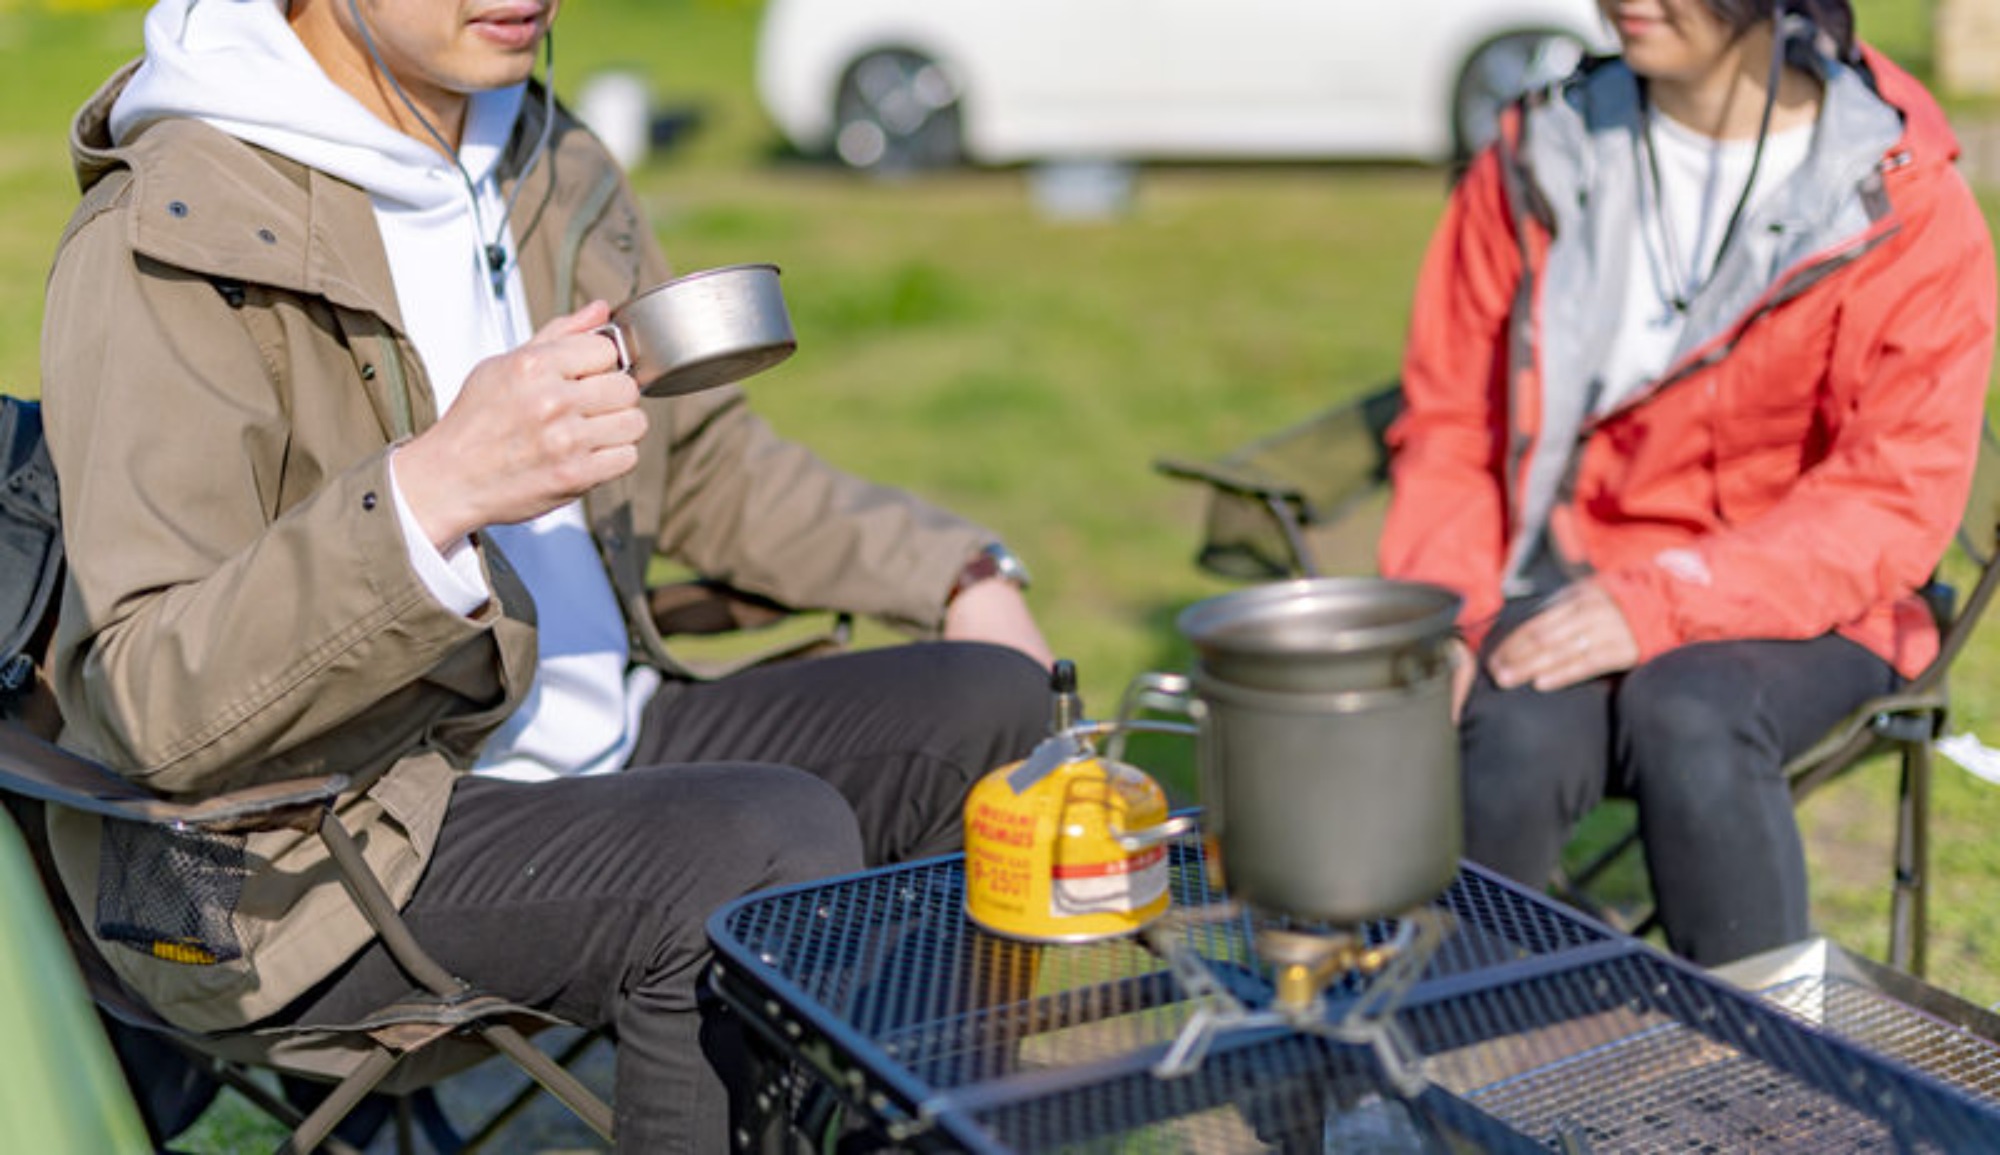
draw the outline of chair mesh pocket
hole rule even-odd
[[[237,959],[242,952],[233,921],[247,872],[244,837],[107,819],[102,826],[100,873],[97,900],[97,935],[103,941],[119,943],[165,961],[195,965],[210,965]]]

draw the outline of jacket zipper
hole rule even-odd
[[[1608,419],[1622,414],[1658,395],[1661,391],[1729,358],[1751,326],[1765,315],[1808,292],[1827,277],[1857,261],[1900,232],[1902,226],[1899,218],[1885,217],[1855,240],[1809,257],[1779,276],[1768,291],[1748,308],[1730,328],[1728,335],[1702,352],[1683,361],[1645,389],[1631,395],[1600,415],[1587,414],[1578,431],[1578,446]],[[1912,162],[1907,148],[1892,151],[1872,167],[1878,177],[1905,167]]]
[[[1900,224],[1893,224],[1863,236],[1845,248],[1814,256],[1789,271],[1732,326],[1728,335],[1701,353],[1691,357],[1645,389],[1630,396],[1600,415],[1587,415],[1578,431],[1579,444],[1606,421],[1649,401],[1664,390],[1726,360],[1740,344],[1744,335],[1758,319],[1811,290],[1828,276],[1867,255],[1900,230]]]

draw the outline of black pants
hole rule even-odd
[[[1881,658],[1842,637],[1830,635],[1806,641],[1739,641],[1693,644],[1670,651],[1627,673],[1544,694],[1528,686],[1504,692],[1481,670],[1461,722],[1466,857],[1537,889],[1547,883],[1571,830],[1607,793],[1636,800],[1642,843],[1663,927],[1675,952],[1708,967],[1802,938],[1810,931],[1804,852],[1782,766],[1867,698],[1894,688],[1897,676]]]
[[[738,1026],[702,992],[700,979],[709,951],[703,922],[719,905],[751,891],[960,848],[962,796],[983,772],[1024,755],[1046,732],[1051,711],[1047,673],[1014,651],[988,645],[939,643],[893,647],[771,667],[708,684],[669,684],[650,706],[630,771],[533,785],[466,777],[454,791],[435,855],[403,915],[441,965],[481,989],[615,1035],[617,1052],[614,1099],[617,1147],[626,1153],[725,1151],[731,1111],[742,1107],[744,1058]],[[413,990],[379,944],[367,949],[281,1016],[302,1023],[346,1022]]]

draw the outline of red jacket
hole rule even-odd
[[[1939,108],[1915,81],[1877,54],[1865,53],[1875,89],[1853,82],[1848,107],[1879,100],[1901,115],[1901,138],[1832,198],[1861,227],[1827,231],[1802,259],[1788,259],[1655,384],[1587,423],[1547,521],[1550,539],[1571,566],[1592,572],[1619,605],[1645,660],[1687,642],[1749,638],[1804,639],[1837,630],[1913,675],[1936,651],[1935,629],[1915,593],[1948,547],[1969,490],[1993,353],[1996,300],[1992,240],[1976,203],[1951,164],[1958,146]],[[1384,575],[1440,583],[1464,596],[1462,624],[1475,645],[1500,606],[1510,544],[1526,532],[1522,497],[1544,411],[1544,273],[1558,244],[1546,146],[1537,172],[1525,142],[1541,118],[1569,116],[1571,132],[1597,132],[1558,91],[1511,113],[1500,143],[1478,158],[1454,193],[1422,268],[1403,373],[1406,413],[1391,430],[1393,496],[1379,554]],[[1592,167],[1579,162],[1567,188],[1586,188]]]

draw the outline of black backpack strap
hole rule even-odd
[[[20,697],[33,689],[63,576],[63,552],[56,476],[44,438],[39,403],[0,394],[0,712],[11,712]]]

